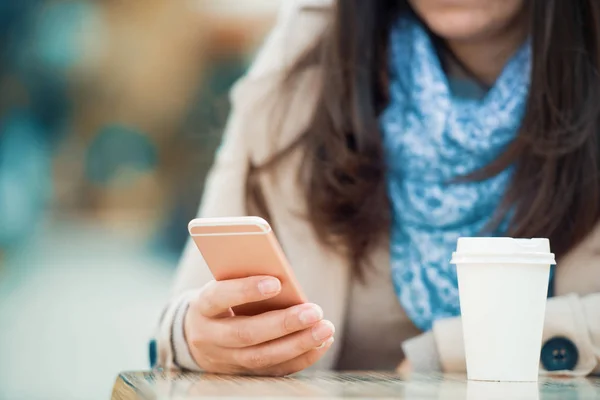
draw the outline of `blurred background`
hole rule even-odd
[[[169,293],[172,275],[187,235],[187,222],[195,215],[207,169],[210,165],[228,113],[228,89],[245,70],[251,57],[273,24],[281,0],[0,0],[0,399],[108,399],[117,373],[122,370],[148,369],[148,341]]]

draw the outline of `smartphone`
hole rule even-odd
[[[234,313],[238,315],[251,316],[274,310],[278,310],[305,303],[306,299],[287,259],[269,224],[264,219],[257,217],[231,217],[229,218],[200,218],[192,220],[189,224],[188,229],[193,240],[208,266],[215,280],[228,280],[260,275],[273,276],[280,280],[282,287],[281,293],[272,298],[253,303],[244,304],[233,308]]]

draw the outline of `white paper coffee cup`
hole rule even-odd
[[[549,282],[550,266],[555,263],[548,239],[478,238],[460,238],[451,261],[457,268],[468,380],[494,381],[535,382],[538,378],[542,336]]]

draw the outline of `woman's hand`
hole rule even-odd
[[[398,366],[396,369],[396,373],[401,374],[399,375],[404,375],[408,374],[412,372],[412,367],[408,359],[404,359]]]
[[[184,332],[192,356],[200,368],[210,373],[239,374],[247,374],[269,376],[284,376],[303,370],[318,361],[325,353],[333,342],[334,327],[331,322],[322,320],[323,316],[322,310],[314,304],[305,304],[278,311],[273,311],[252,317],[234,316],[231,307],[267,299],[276,296],[281,290],[281,283],[275,278],[262,276],[225,281],[213,281],[203,287],[199,296],[191,301],[184,322]]]

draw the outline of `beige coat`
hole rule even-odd
[[[214,166],[208,178],[205,195],[199,212],[199,216],[242,216],[248,213],[244,193],[246,174],[251,163],[259,164],[299,135],[311,117],[320,83],[315,69],[306,73],[295,94],[294,112],[287,115],[279,136],[272,135],[272,114],[257,106],[279,80],[285,68],[319,35],[326,23],[331,0],[287,0],[277,24],[247,75],[237,83],[232,92],[233,110]],[[343,258],[322,248],[309,224],[295,212],[306,210],[302,193],[291,178],[298,168],[299,156],[297,151],[281,167],[276,177],[260,177],[260,183],[271,217],[270,221],[309,299],[323,308],[327,319],[331,320],[337,328],[337,336],[343,335],[350,277],[348,264]],[[600,372],[600,226],[584,243],[560,261],[556,273],[556,297],[548,301],[544,340],[557,336],[569,337],[576,345],[581,357],[575,373],[584,375],[593,371]],[[213,278],[196,248],[188,243],[180,264],[174,288],[174,297],[163,313],[157,337],[160,366],[175,369],[173,361],[173,333],[181,322],[178,312],[184,299]],[[442,367],[447,371],[465,371],[460,318],[436,322],[433,331]],[[317,367],[331,369],[340,348],[334,345]],[[389,263],[389,250],[383,246],[371,256],[378,263]]]

